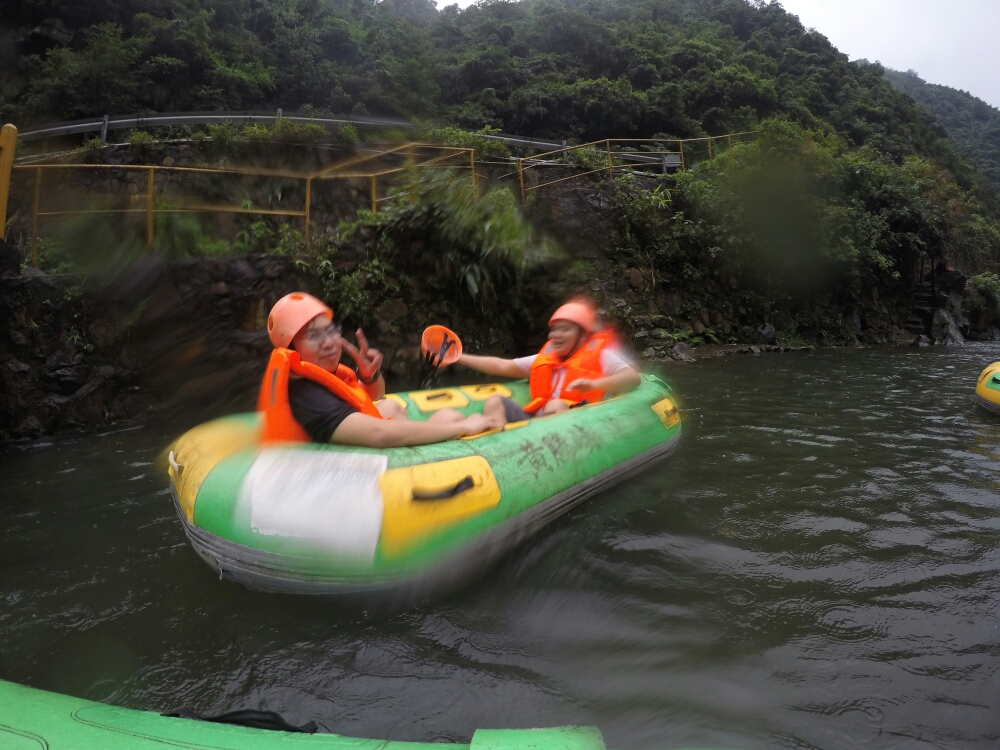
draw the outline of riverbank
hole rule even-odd
[[[298,288],[323,294],[317,278],[291,257],[265,255],[236,258],[192,260],[168,263],[148,256],[113,279],[31,273],[0,280],[0,439],[32,438],[89,425],[103,425],[157,411],[190,410],[208,415],[252,408],[270,345],[265,329],[267,312],[278,298]],[[379,303],[374,312],[378,325],[368,333],[382,351],[390,387],[413,385],[420,369],[419,336],[423,326],[436,321],[458,330],[472,349],[502,356],[516,356],[538,349],[545,337],[540,326],[526,335],[517,322],[500,316],[475,320],[460,316],[430,301],[397,295]],[[725,356],[802,352],[835,345],[862,346],[858,337],[838,343],[828,337],[824,341],[785,340],[768,324],[739,331],[751,342],[693,346],[661,327],[666,318],[644,315],[625,317],[633,308],[622,298],[599,296],[641,361],[690,361]],[[863,345],[910,345],[916,338],[902,331],[893,339]]]

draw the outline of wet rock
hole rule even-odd
[[[624,299],[616,298],[610,301],[611,307],[620,309],[626,307],[627,303]]]
[[[20,254],[4,240],[0,237],[0,278],[18,276],[20,273]]]
[[[749,326],[741,326],[737,332],[737,337],[740,343],[746,344],[756,341],[756,335],[754,329]]]
[[[692,329],[696,335],[700,335],[704,333],[707,329],[705,325],[701,320],[696,318],[692,324]]]
[[[674,322],[672,318],[667,316],[657,316],[652,318],[652,323],[655,327],[663,329],[672,329],[674,326]]]
[[[648,316],[637,316],[632,319],[633,326],[637,330],[649,329],[653,324],[652,319]]]
[[[756,329],[756,341],[761,344],[772,345],[776,343],[776,331],[773,325],[765,324]]]
[[[696,361],[693,351],[689,345],[683,342],[677,342],[670,351],[671,357],[677,361],[692,362]]]
[[[45,272],[40,269],[31,267],[27,267],[20,272],[23,277],[30,278],[42,277],[46,276]]]
[[[15,431],[19,435],[26,437],[40,437],[45,431],[39,419],[34,415],[28,415],[20,421]]]
[[[245,259],[237,259],[230,263],[228,270],[228,274],[229,278],[234,280],[247,279],[254,277],[256,273],[252,265]]]
[[[641,352],[640,356],[644,359],[648,360],[649,359],[653,359],[656,355],[656,351],[651,346]]]
[[[392,299],[383,303],[376,308],[374,312],[377,319],[391,323],[403,319],[409,315],[409,306],[401,299]]]
[[[12,358],[7,364],[8,369],[12,372],[17,373],[24,373],[30,371],[30,366],[15,358]]]
[[[645,286],[645,280],[641,271],[635,267],[628,270],[628,280],[631,287],[637,290],[642,290]]]
[[[637,345],[642,345],[649,339],[650,335],[649,331],[645,330],[640,330],[635,332],[635,340]]]
[[[112,346],[116,338],[115,330],[111,325],[103,321],[97,321],[90,326],[87,330],[87,334],[90,341],[96,346],[100,348],[106,348]]]
[[[931,346],[931,341],[929,337],[923,334],[922,334],[913,340],[912,345],[920,347],[927,347]]]
[[[964,345],[964,340],[960,331],[951,313],[944,309],[935,310],[931,328],[931,332],[934,344],[957,345]]]
[[[659,342],[663,345],[672,346],[676,343],[674,337],[662,329],[655,329],[649,333],[650,339]]]
[[[761,348],[757,346],[750,346],[749,349],[749,353],[753,355],[760,355],[761,353]]]

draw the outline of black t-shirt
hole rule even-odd
[[[357,412],[355,408],[318,383],[306,378],[289,378],[288,395],[290,408],[295,419],[301,425],[314,441],[324,443],[329,442],[333,433],[346,417]]]

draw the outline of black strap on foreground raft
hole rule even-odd
[[[431,490],[423,490],[415,488],[412,491],[413,500],[418,501],[423,501],[445,499],[451,498],[463,492],[473,488],[475,484],[473,477],[469,474],[452,487],[442,490],[435,491]]]
[[[296,733],[315,734],[318,730],[316,723],[311,721],[300,727],[288,723],[276,712],[247,709],[233,711],[213,716],[200,715],[186,707],[181,707],[171,711],[163,712],[162,716],[167,717],[184,718],[208,722],[252,728]]]

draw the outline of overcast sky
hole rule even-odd
[[[852,59],[865,58],[902,71],[913,69],[926,81],[965,90],[996,107],[1000,107],[1000,46],[997,38],[1000,33],[1000,0],[814,0],[781,0],[781,6],[798,17],[805,26],[815,28]]]
[[[902,71],[913,69],[926,81],[965,90],[995,106],[1000,108],[1000,0],[830,0],[780,0],[785,9],[798,16],[806,28],[815,28],[852,59],[865,58]],[[457,0],[462,8],[472,4],[475,0]],[[455,0],[438,0],[439,9]]]

